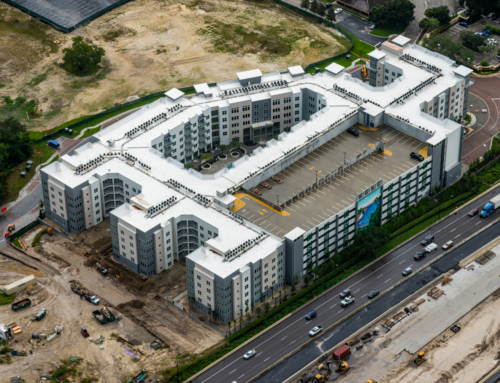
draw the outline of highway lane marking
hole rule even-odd
[[[293,341],[288,345],[294,344],[292,343],[295,343],[295,340]]]
[[[285,336],[285,337],[280,340],[282,341],[288,336]]]
[[[359,291],[361,290],[359,289],[355,291],[354,294],[358,292]]]
[[[389,279],[384,282],[385,283],[389,282],[391,279],[390,277]]]
[[[482,222],[478,222],[478,223],[475,224],[478,225]]]
[[[381,275],[377,277],[377,279],[383,276],[383,274],[381,274]]]
[[[200,383],[203,383],[209,380],[216,375],[233,364],[238,361],[239,361],[239,358],[237,359],[231,363],[229,364],[225,367],[215,373],[214,374],[203,381]]]
[[[268,358],[263,361],[265,362],[271,358],[269,356]]]
[[[236,379],[238,379],[242,378],[244,375],[245,374],[241,375],[241,376]]]
[[[336,304],[332,306],[331,305],[330,309],[336,306]]]
[[[405,260],[403,260],[403,261],[398,264],[401,264],[405,262],[407,261]]]
[[[368,295],[366,294],[364,294],[361,298],[365,297],[366,296]]]
[[[255,356],[257,357],[262,354],[262,352],[258,354]]]
[[[330,299],[326,301],[322,304],[315,308],[316,311],[318,309],[330,301],[336,298],[336,296],[335,296]]]
[[[460,237],[461,234],[460,234],[456,236],[455,239],[459,237]]]
[[[456,229],[456,228],[452,230],[451,229],[450,233],[455,231]]]
[[[345,310],[343,309],[339,311],[337,312],[339,313],[343,311]]]
[[[233,371],[229,373],[229,375],[235,372],[237,369],[233,370]]]

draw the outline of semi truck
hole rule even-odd
[[[500,195],[497,195],[488,201],[484,206],[480,214],[480,218],[484,218],[488,216],[493,213],[500,208]]]

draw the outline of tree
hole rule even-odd
[[[266,302],[265,305],[265,311],[268,312],[271,308],[271,306],[269,302]]]
[[[309,260],[308,264],[307,262],[306,270],[309,274],[310,273],[312,272],[314,267],[313,264],[312,260]]]
[[[490,43],[491,44],[486,45],[484,48],[484,52],[488,53],[488,59],[491,59],[491,52],[493,52],[495,48],[495,46],[494,45]]]
[[[185,169],[196,169],[196,164],[195,164],[191,162],[190,163],[186,163],[184,166]]]
[[[105,50],[102,48],[95,45],[90,39],[78,36],[73,38],[72,47],[63,49],[64,56],[63,59],[65,64],[69,66],[71,70],[86,73],[94,72],[98,67],[102,58],[105,54]]]
[[[255,310],[256,313],[258,317],[260,317],[262,313],[262,309],[259,305]]]
[[[479,53],[481,53],[482,59],[484,58],[485,46],[481,46],[480,48],[479,46]]]
[[[231,334],[231,328],[232,320],[228,320],[228,324],[229,334]]]
[[[335,22],[336,20],[336,16],[334,7],[333,6],[329,8],[327,12],[327,19],[331,22]]]
[[[465,49],[460,42],[455,42],[451,40],[447,35],[437,34],[428,39],[424,39],[423,45],[429,49],[434,51],[438,51],[442,54],[460,63],[467,64],[474,61],[474,55],[469,49]],[[393,222],[399,222],[400,217],[395,217]]]
[[[237,149],[241,147],[241,143],[238,141],[231,141],[230,146],[232,147],[230,148]]]
[[[310,6],[309,0],[301,0],[300,7],[306,10],[310,9],[309,8],[309,4]]]
[[[437,29],[440,25],[438,20],[434,18],[430,18],[429,20],[428,18],[428,27],[431,31]]]
[[[291,288],[291,292],[294,293],[296,290],[296,286],[294,283]]]
[[[208,310],[209,320],[211,323],[212,315],[212,310],[209,306]]]
[[[227,148],[227,146],[223,144],[220,145],[216,148],[222,153],[220,154],[224,154],[224,153]]]
[[[242,324],[244,320],[242,316],[240,316],[239,321],[240,326],[240,330],[241,330]]]
[[[484,67],[489,66],[489,65],[488,61],[484,60],[482,61],[481,61],[480,65]]]
[[[315,0],[310,4],[310,8],[309,8],[311,12],[315,14],[318,13],[319,7],[319,5],[317,1]]]
[[[320,17],[323,18],[325,17],[326,13],[326,9],[323,3],[319,4],[318,2],[318,8],[317,12]]]
[[[247,324],[251,324],[250,323],[252,319],[252,315],[249,313],[248,312],[246,316],[247,322]]]
[[[202,162],[201,162],[202,164],[212,159],[213,157],[211,153],[202,153],[200,156],[200,158]]]
[[[309,282],[310,284],[311,277],[307,274],[306,276],[305,274],[304,281],[305,286],[308,286]]]
[[[440,6],[438,7],[430,8],[426,9],[424,13],[427,18],[433,18],[437,19],[440,25],[445,25],[449,23],[451,19],[450,16],[450,11],[448,7],[446,6]]]
[[[414,11],[415,5],[409,0],[390,0],[381,5],[377,5],[372,8],[370,15],[368,19],[370,21],[382,28],[393,29],[398,29],[406,27],[414,18]]]
[[[484,44],[484,39],[480,36],[475,35],[475,33],[467,31],[461,31],[460,34],[460,39],[463,43],[463,45],[473,50],[478,51],[479,51],[480,46],[481,48]]]

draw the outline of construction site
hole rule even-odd
[[[178,264],[171,269],[146,280],[112,261],[109,222],[105,222],[71,240],[43,226],[35,229],[24,236],[20,242],[26,247],[25,252],[10,245],[0,250],[0,272],[2,283],[6,286],[23,278],[30,281],[18,291],[12,303],[0,306],[0,340],[7,338],[7,352],[0,353],[1,374],[0,382],[7,382],[11,377],[20,376],[27,382],[39,381],[57,371],[63,363],[78,364],[78,374],[84,378],[96,378],[100,381],[138,381],[160,377],[161,370],[175,365],[178,355],[188,362],[191,355],[201,353],[224,338],[225,332],[217,326],[190,312],[185,296],[186,286],[184,265]],[[31,247],[36,236],[39,245]]]
[[[500,286],[498,280],[500,273],[500,241],[496,240],[463,260],[457,267],[419,291],[399,306],[392,309],[367,328],[362,329],[344,344],[329,352],[315,367],[303,373],[295,382],[307,383],[332,381],[353,383],[366,382],[372,383],[459,382],[485,382],[488,376],[498,370],[497,362],[500,357],[498,350],[500,343],[500,320],[497,314],[500,307]]]

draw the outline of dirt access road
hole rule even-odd
[[[19,342],[14,346],[19,350],[34,350],[33,354],[25,358],[12,359],[13,363],[1,368],[6,377],[17,375],[16,371],[23,370],[23,378],[32,381],[54,368],[63,359],[75,356],[84,357],[83,376],[94,376],[107,383],[128,378],[145,367],[154,377],[156,372],[174,365],[176,356],[180,354],[185,358],[205,350],[224,338],[220,333],[198,320],[191,318],[164,299],[158,302],[153,299],[154,295],[176,296],[186,287],[182,285],[182,276],[185,284],[185,270],[179,265],[172,274],[167,272],[145,282],[138,278],[133,280],[125,270],[121,270],[123,276],[118,280],[114,277],[105,278],[91,266],[101,255],[95,251],[103,248],[110,241],[109,222],[105,223],[77,237],[74,243],[57,234],[52,237],[42,235],[40,248],[28,248],[28,254],[41,260],[37,261],[9,246],[1,251],[39,269],[33,270],[12,260],[0,261],[0,277],[6,276],[9,281],[18,279],[27,274],[36,273],[39,283],[31,290],[20,293],[15,300],[28,296],[33,302],[32,307],[14,313],[9,306],[0,306],[0,323],[17,322],[24,331],[15,338]],[[101,325],[92,317],[91,312],[103,306],[109,307],[115,315],[123,315],[123,320]],[[101,299],[101,305],[95,306],[71,291],[70,281],[90,290]],[[63,328],[62,334],[53,341],[43,344],[31,341],[31,333],[51,333],[56,325]],[[125,347],[115,340],[106,339],[113,334],[128,340],[143,356],[137,360],[124,353]],[[80,327],[86,327],[93,338],[102,335],[106,338],[103,350],[80,335]],[[143,324],[160,337],[169,347],[155,351],[149,345],[155,338],[144,328]],[[47,317],[39,322],[33,322],[27,327],[29,321],[42,307],[47,309]],[[110,274],[114,275],[120,268],[102,260],[102,264],[109,265]],[[83,257],[84,252],[96,253],[92,258]],[[24,241],[31,244],[34,232]]]
[[[126,101],[129,96],[147,94],[204,82],[211,83],[235,78],[235,72],[258,68],[264,73],[279,70],[295,65],[306,65],[344,52],[349,45],[349,41],[335,30],[323,25],[271,0],[137,0],[121,6],[69,34],[63,34],[0,1],[0,96],[9,96],[13,99],[20,96],[36,100],[44,116],[35,120],[23,121],[33,130],[45,130],[77,117],[95,113]],[[71,38],[78,35],[91,39],[106,52],[102,70],[92,76],[78,77],[68,74],[57,65],[63,58],[62,49],[71,45]],[[25,119],[22,108],[4,109],[0,103],[0,111]]]

